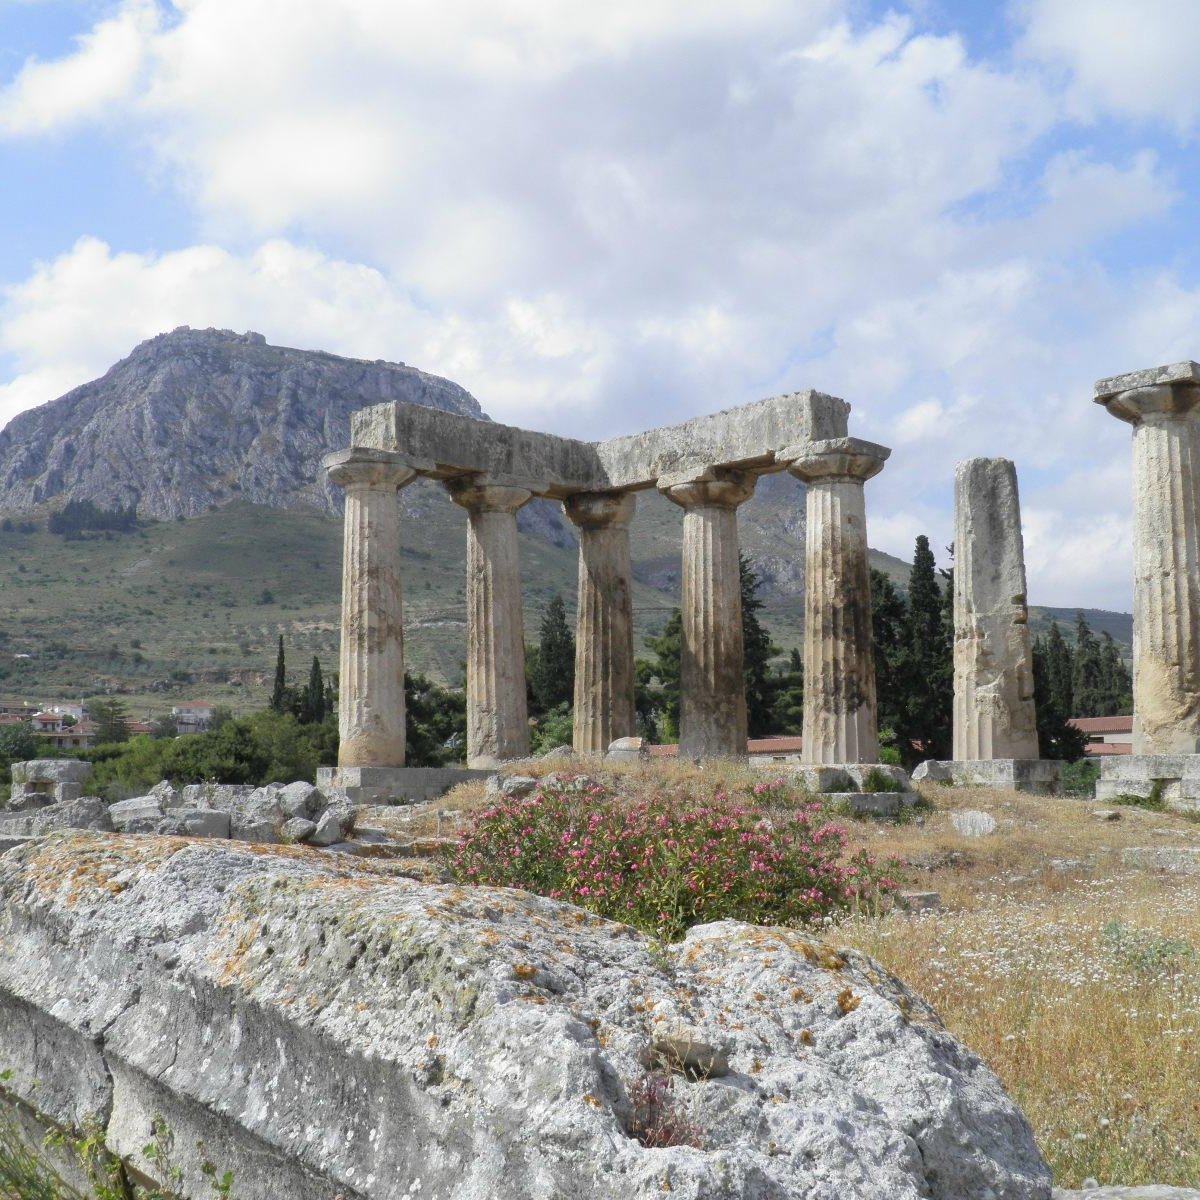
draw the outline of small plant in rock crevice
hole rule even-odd
[[[866,774],[862,783],[862,792],[871,794],[892,793],[901,793],[904,789],[901,784],[891,775],[873,766]]]
[[[670,1075],[658,1071],[645,1073],[628,1088],[631,1110],[627,1133],[647,1148],[661,1148],[684,1146],[703,1148],[703,1139],[700,1127],[680,1113],[674,1094],[674,1081]]]
[[[538,787],[525,799],[505,798],[477,814],[451,859],[456,876],[467,883],[517,887],[582,906],[604,916],[625,922],[666,941],[678,941],[691,926],[727,918],[762,924],[812,924],[837,911],[867,903],[896,886],[886,871],[864,848],[849,854],[844,827],[829,822],[821,806],[798,796],[792,808],[773,807],[768,815],[717,787],[707,798],[665,788],[636,796],[619,795],[589,780],[581,791],[571,780]]]

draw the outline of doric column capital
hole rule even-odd
[[[1097,398],[1112,416],[1135,426],[1194,415],[1200,410],[1200,388],[1197,384],[1183,381],[1176,381],[1128,389],[1106,396]]]
[[[565,514],[574,525],[585,530],[628,526],[634,514],[636,503],[634,493],[606,492],[584,492],[567,497],[563,502]]]
[[[361,486],[399,489],[415,479],[419,473],[418,469],[400,456],[387,451],[362,448],[352,448],[327,456],[324,461],[324,467],[331,482],[342,487]]]
[[[695,473],[689,477],[663,476],[658,483],[659,490],[669,499],[685,509],[708,507],[733,510],[752,496],[758,477],[752,473],[722,468],[714,468]]]
[[[891,452],[887,447],[861,439],[848,437],[818,441],[783,452],[777,458],[788,461],[789,472],[808,484],[830,481],[854,481],[862,483],[880,473]]]
[[[455,503],[472,512],[514,513],[532,498],[534,492],[523,487],[493,482],[474,476],[446,481],[446,488],[451,498]]]

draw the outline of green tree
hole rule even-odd
[[[746,557],[740,554],[739,560],[745,691],[748,729],[750,736],[759,737],[773,731],[774,682],[770,674],[770,661],[779,651],[757,617],[764,605],[758,596],[761,580]]]
[[[168,714],[155,718],[151,723],[150,736],[155,739],[172,739],[177,736],[177,724],[174,717]]]
[[[1045,660],[1043,665],[1044,675],[1043,683],[1046,699],[1056,713],[1068,719],[1074,712],[1073,687],[1073,656],[1071,648],[1063,637],[1057,621],[1053,621],[1045,640],[1043,650]]]
[[[1055,623],[1046,639],[1036,638],[1032,648],[1035,703],[1040,757],[1073,762],[1082,756],[1087,737],[1070,724],[1071,708],[1069,688],[1064,687],[1064,674],[1069,682],[1069,653]],[[1067,656],[1065,669],[1062,655],[1065,650]]]
[[[1127,715],[1132,713],[1132,678],[1128,667],[1122,658],[1119,648],[1110,634],[1106,630],[1101,634],[1100,653],[1104,697],[1103,716]]]
[[[682,610],[674,609],[659,635],[647,638],[645,644],[654,654],[653,660],[639,659],[636,665],[636,694],[639,719],[650,738],[656,741],[672,741],[678,739],[681,666],[682,658]]]
[[[905,697],[904,711],[897,729],[900,751],[906,761],[913,758],[949,759],[951,750],[953,659],[952,639],[945,620],[943,592],[939,585],[935,559],[926,536],[917,537],[908,590],[908,628],[904,691]]]
[[[279,634],[278,647],[273,687],[269,704],[271,710],[278,713],[285,712],[288,706],[285,652],[283,635]]]
[[[11,779],[10,770],[12,763],[32,760],[38,756],[39,740],[28,721],[17,724],[0,726],[0,783],[8,783]]]
[[[325,683],[318,657],[313,656],[308,682],[299,699],[297,717],[303,723],[318,723],[327,717]]]
[[[1090,717],[1102,714],[1107,700],[1101,649],[1082,612],[1077,612],[1073,658],[1072,685],[1074,716]]]
[[[463,760],[465,756],[466,732],[466,704],[464,692],[445,689],[422,674],[405,673],[406,720],[406,763],[411,766],[439,766]]]
[[[772,703],[771,718],[773,731],[782,734],[801,734],[803,726],[803,696],[804,676],[802,659],[799,649],[792,648],[786,666],[781,666],[772,679]]]
[[[96,744],[117,744],[129,740],[128,712],[124,703],[118,699],[109,697],[101,697],[89,702],[88,709],[93,726],[93,738]]]
[[[556,593],[551,598],[542,617],[536,654],[531,661],[532,676],[530,681],[535,714],[542,714],[563,704],[570,705],[573,700],[575,665],[575,640],[566,617],[565,604],[560,594]]]
[[[870,574],[873,636],[879,727],[896,731],[905,725],[907,709],[908,610],[904,597],[886,573],[872,567]]]

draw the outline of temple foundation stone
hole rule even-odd
[[[524,635],[518,548],[517,510],[533,496],[526,488],[471,479],[449,481],[447,488],[453,500],[468,511],[467,599],[467,765],[473,768],[493,767],[507,760],[528,757],[530,746],[526,692]]]
[[[632,608],[632,574],[628,530],[636,506],[633,494],[609,493],[580,493],[565,500],[564,510],[579,532],[578,609],[577,622],[572,746],[576,752],[603,754],[614,740],[633,735],[636,729]]]
[[[398,490],[417,476],[415,471],[396,462],[389,452],[355,448],[330,457],[325,463],[330,480],[345,489],[341,638],[339,665],[339,767],[403,767],[405,760],[404,642],[400,564],[400,513]]]
[[[891,451],[854,437],[813,442],[791,461],[789,470],[807,485],[807,517],[805,553],[803,762],[814,764],[876,763],[879,751],[864,483],[880,471]]]
[[[957,465],[955,510],[953,759],[962,762],[1000,759],[1035,760],[1040,758],[1033,688],[1032,651],[1028,626],[1026,580],[1017,477],[1014,463],[1005,459],[974,458]]]
[[[739,471],[707,471],[687,480],[660,479],[659,487],[667,497],[684,509],[682,540],[682,648],[679,755],[698,759],[720,757],[745,758],[747,750],[747,736],[737,515],[736,508],[753,494],[756,477]]]

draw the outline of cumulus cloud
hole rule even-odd
[[[615,0],[599,7],[525,0],[499,5],[481,0],[175,0],[125,0],[58,62],[29,62],[0,94],[0,137],[45,134],[95,120],[119,127],[195,215],[195,245],[160,254],[83,239],[6,291],[0,344],[18,367],[0,402],[9,411],[102,369],[142,337],[180,323],[256,328],[273,340],[411,362],[463,382],[497,418],[595,438],[642,427],[812,384],[853,402],[855,431],[897,446],[891,465],[872,486],[872,540],[906,554],[917,531],[946,538],[954,459],[979,452],[1017,457],[1035,509],[1062,519],[1044,543],[1086,532],[1089,515],[1042,494],[1080,452],[1118,455],[1119,432],[1087,403],[1092,378],[1192,353],[1198,296],[1172,275],[1115,273],[1095,257],[1100,242],[1160,219],[1179,203],[1179,186],[1155,152],[1061,143],[1064,88],[1080,116],[1099,110],[1111,4],[1097,0],[1095,24],[1069,23],[1082,44],[1067,45],[1064,3],[1028,0],[1020,66],[972,58],[962,37],[930,34],[903,14],[865,21],[848,1]],[[1140,116],[1192,111],[1168,88]]]

